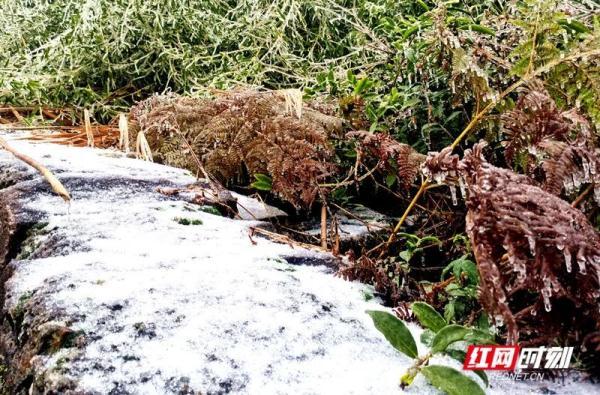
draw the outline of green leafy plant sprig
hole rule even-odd
[[[416,302],[410,307],[417,319],[426,330],[421,337],[421,342],[430,347],[429,352],[423,356],[419,356],[415,340],[404,322],[387,312],[381,311],[367,311],[373,321],[375,326],[396,349],[414,360],[413,364],[401,378],[401,386],[405,387],[411,385],[417,375],[422,374],[432,385],[450,395],[475,395],[484,394],[483,390],[476,381],[453,368],[446,366],[430,364],[431,357],[438,355],[447,355],[463,363],[465,356],[464,351],[451,347],[457,342],[465,342],[469,344],[489,344],[494,343],[494,335],[486,331],[454,324],[449,324],[433,307],[423,302]],[[483,371],[474,371],[487,386],[489,380]]]

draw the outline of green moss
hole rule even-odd
[[[24,319],[26,311],[26,305],[33,295],[33,292],[26,292],[20,296],[18,301],[16,305],[10,312],[10,318],[12,322],[13,330],[15,333],[19,333],[21,329],[21,325]]]
[[[25,311],[25,304],[30,300],[33,295],[33,292],[29,291],[30,292],[26,292],[20,296],[16,306],[13,309],[11,314],[14,318],[18,316],[23,316]]]
[[[187,226],[192,225],[202,225],[203,223],[201,220],[197,219],[192,219],[180,217],[175,217],[174,220],[175,221],[180,224],[183,225]]]
[[[222,216],[220,215],[222,215],[220,211],[216,208],[212,206],[202,206],[199,208],[199,212],[200,211],[214,215]]]
[[[48,223],[46,222],[41,222],[34,225],[26,232],[25,239],[21,245],[21,248],[19,252],[16,257],[17,260],[21,260],[28,259],[39,247],[41,243],[39,239],[40,236],[48,234],[49,230],[47,229]]]
[[[374,297],[372,293],[368,291],[364,290],[361,290],[362,295],[365,301],[369,301],[373,299]]]

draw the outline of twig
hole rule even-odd
[[[327,250],[327,207],[325,202],[322,203],[321,212],[321,247],[325,250]]]
[[[264,229],[256,227],[250,227],[249,229],[252,234],[257,233],[267,237],[272,240],[278,242],[292,246],[297,246],[306,249],[319,252],[325,252],[321,247],[296,241],[292,239],[287,236],[277,233],[268,231]]]
[[[127,119],[125,114],[121,113],[119,116],[119,123],[118,121],[119,129],[119,149],[124,150],[125,153],[129,153],[130,151],[129,132],[129,128]]]
[[[84,112],[84,129],[87,136],[88,146],[89,147],[94,147],[94,138],[91,126],[90,115],[89,110],[85,109]]]
[[[21,153],[17,151],[8,144],[4,139],[0,137],[0,147],[1,147],[12,154],[17,158],[37,170],[47,181],[55,192],[60,196],[67,202],[69,202],[71,198],[67,190],[54,174],[44,166],[30,157]]]
[[[592,183],[572,202],[571,206],[575,208],[576,207],[580,204],[583,199],[584,201],[584,199],[594,187],[595,185]]]

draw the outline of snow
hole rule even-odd
[[[249,236],[248,228],[258,222],[234,220],[206,213],[175,197],[167,197],[155,192],[158,186],[182,188],[195,181],[189,172],[127,158],[115,152],[12,141],[12,146],[49,166],[65,183],[74,198],[69,206],[45,190],[21,197],[26,211],[42,217],[51,233],[40,238],[66,240],[53,254],[13,262],[14,274],[7,284],[7,310],[15,307],[21,296],[33,292],[44,295],[45,309],[60,311],[62,322],[85,334],[86,342],[81,348],[64,348],[53,354],[34,357],[35,372],[50,384],[66,378],[76,383],[78,392],[95,393],[168,394],[172,393],[315,394],[400,394],[399,378],[413,362],[392,348],[373,325],[365,310],[381,309],[376,300],[364,301],[365,285],[336,278],[328,267],[291,265],[280,257],[294,255],[319,260],[319,254]],[[488,393],[544,393],[544,384],[556,391],[556,384],[520,383],[493,381]],[[565,384],[560,393],[591,393],[598,388],[585,383]],[[422,394],[439,393],[420,377],[406,392]],[[0,167],[14,161],[6,152],[0,152]],[[245,197],[244,206],[261,207],[260,202]],[[178,218],[202,221],[197,225],[181,225]],[[421,329],[413,323],[408,325],[417,340]],[[18,188],[38,181],[30,180],[10,188]],[[444,364],[457,366],[454,360],[441,360]],[[427,348],[420,344],[419,353],[426,354]]]

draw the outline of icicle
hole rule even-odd
[[[581,172],[574,172],[572,175],[574,189],[579,189],[584,180],[583,179]]]
[[[526,235],[528,242],[531,254],[534,256],[536,255],[536,243],[535,239],[533,235]]]
[[[577,257],[577,261],[580,273],[585,275],[586,273],[586,259],[583,248],[578,249]]]
[[[440,184],[444,182],[448,174],[446,171],[442,171],[434,174],[433,177],[436,183]]]
[[[526,276],[526,267],[523,261],[521,260],[516,260],[515,263],[514,267],[514,271],[517,272],[517,279],[519,283],[521,283],[525,280]]]
[[[544,284],[544,288],[542,290],[542,294],[544,302],[545,311],[550,312],[552,307],[551,305],[550,298],[552,294],[552,286],[551,281],[549,277],[545,276],[543,279]]]
[[[583,171],[584,177],[584,182],[589,183],[590,181],[590,166],[588,162],[585,158],[581,158],[582,162]]]
[[[571,257],[571,254],[568,248],[566,248],[563,253],[564,254],[566,269],[569,274],[572,270]]]
[[[455,206],[458,204],[457,197],[456,187],[453,185],[449,185],[450,190],[451,194],[452,200],[453,205]]]
[[[496,328],[497,327],[500,327],[505,324],[504,323],[503,317],[500,315],[496,315],[494,318]]]
[[[458,178],[459,186],[462,198],[465,199],[466,199],[467,196],[466,191],[466,187],[464,178],[462,176]]]
[[[550,312],[552,308],[551,303],[549,298],[544,298],[544,306],[546,311],[549,312]]]
[[[563,185],[566,193],[568,194],[572,192],[575,188],[572,178],[566,177],[563,182]]]

